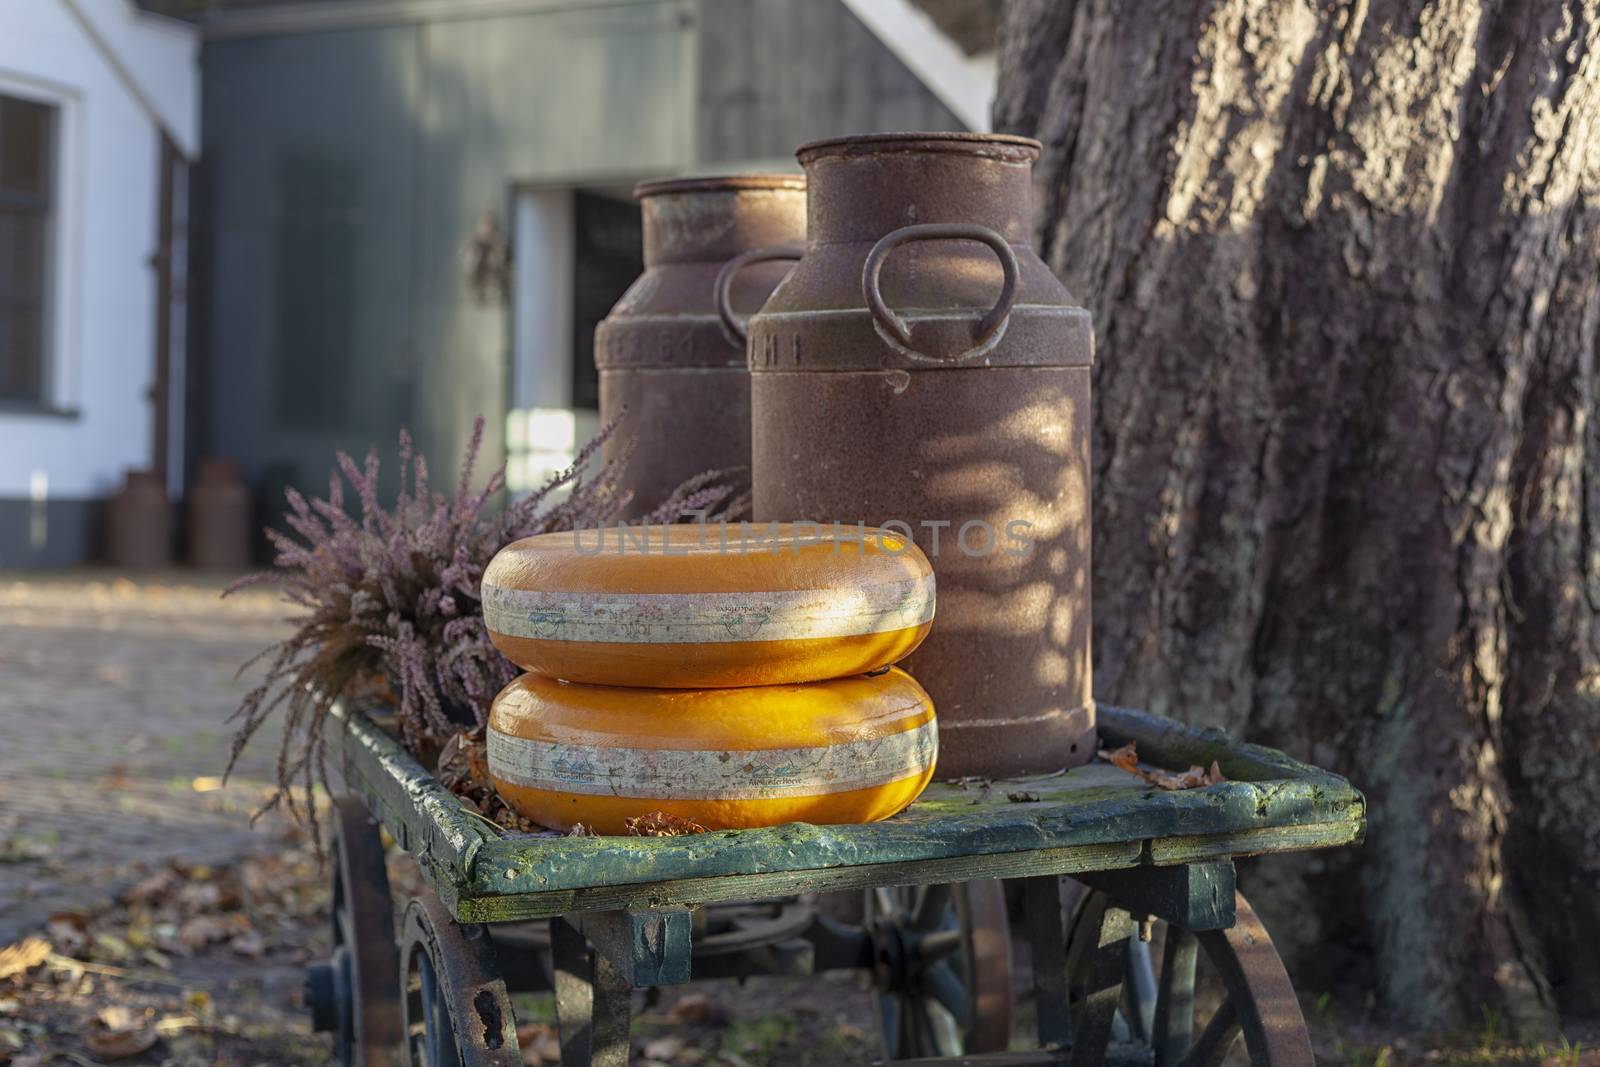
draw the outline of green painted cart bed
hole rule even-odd
[[[1366,802],[1346,780],[1273,751],[1137,711],[1100,706],[1102,745],[1136,743],[1142,763],[1161,769],[1220,766],[1226,783],[1167,792],[1101,760],[1053,776],[934,784],[910,809],[880,824],[833,826],[802,825],[657,838],[509,835],[468,811],[369,717],[347,713],[339,753],[350,797],[336,803],[335,956],[314,968],[307,988],[320,1025],[336,1030],[343,1063],[520,1064],[509,991],[554,989],[565,1065],[627,1063],[630,989],[725,974],[801,974],[846,967],[872,971],[883,1017],[886,1056],[974,1064],[1220,1063],[1233,1045],[1258,1064],[1312,1063],[1300,1010],[1268,937],[1234,887],[1233,859],[1254,854],[1347,845],[1363,836]],[[1012,966],[1004,880],[1014,880],[1010,905],[1023,913],[1038,1004],[1037,1048],[1009,1052]],[[369,815],[415,858],[432,890],[409,902],[395,938],[381,848]]]

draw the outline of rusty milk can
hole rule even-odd
[[[627,412],[603,453],[607,460],[620,460],[632,442],[622,470],[622,484],[635,492],[625,517],[635,518],[648,513],[689,477],[708,471],[740,468],[731,480],[748,485],[750,456],[749,382],[741,317],[756,311],[792,265],[778,260],[798,258],[805,225],[804,179],[797,175],[749,175],[644,182],[634,189],[642,208],[644,271],[596,329],[595,349],[602,423]],[[716,293],[725,266],[727,270],[720,310]]]
[[[1005,775],[1052,770],[1090,760],[1097,746],[1090,683],[1090,318],[1031,249],[1030,179],[1040,144],[1020,137],[942,133],[850,137],[809,143],[797,151],[808,181],[808,236],[804,257],[749,325],[752,384],[754,518],[869,524],[910,531],[933,563],[938,584],[937,617],[929,638],[905,665],[933,696],[942,734],[938,776]]]

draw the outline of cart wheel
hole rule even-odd
[[[1251,1067],[1312,1067],[1314,1062],[1308,1033],[1295,992],[1267,932],[1242,894],[1236,894],[1236,923],[1231,929],[1191,932],[1157,920],[1148,943],[1131,936],[1126,943],[1121,995],[1109,1032],[1110,1042],[1145,1050],[1157,1067],[1222,1064],[1242,1035]],[[1093,1029],[1083,1019],[1093,982],[1094,950],[1111,904],[1102,893],[1091,891],[1082,894],[1069,927],[1067,954],[1069,998],[1075,1036]]]
[[[519,1067],[522,1063],[509,993],[496,967],[492,945],[481,924],[457,924],[432,892],[424,889],[406,908],[397,972],[405,995],[401,999],[406,1056],[403,1062],[412,1067]]]
[[[330,958],[308,967],[305,998],[313,1013],[313,1029],[335,1033],[335,1061],[345,1067],[387,1067],[394,1062],[401,1031],[398,983],[398,953],[394,932],[394,914],[380,834],[361,802],[350,796],[333,800],[333,831],[329,860],[333,874],[331,908],[334,947]]]
[[[874,979],[886,1058],[895,1059],[971,1054],[1006,1050],[1011,1032],[1011,943],[1003,889],[1000,881],[990,880],[947,885],[871,889],[866,893],[865,924],[874,946]]]

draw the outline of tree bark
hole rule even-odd
[[[1096,317],[1095,509],[1096,692],[1101,698],[1224,727],[1349,776],[1370,799],[1370,834],[1362,848],[1257,863],[1249,886],[1306,991],[1373,986],[1384,1009],[1413,1025],[1455,1025],[1491,1006],[1526,1024],[1550,1024],[1553,1010],[1600,1011],[1600,501],[1596,350],[1600,334],[1600,4],[1589,2],[1198,0],[1125,5],[1105,0],[1010,0],[1003,23],[996,128],[1043,140],[1036,199],[1043,255]]]

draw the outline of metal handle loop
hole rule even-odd
[[[743,349],[748,341],[748,326],[738,319],[731,306],[731,284],[735,275],[745,267],[753,263],[769,261],[798,261],[803,255],[805,245],[798,243],[790,243],[745,251],[726,262],[719,272],[714,285],[714,303],[723,325],[729,334],[730,342]]]
[[[971,240],[985,245],[995,252],[1004,272],[1002,289],[992,309],[978,322],[971,348],[947,359],[952,362],[970,358],[992,340],[1005,324],[1017,300],[1019,265],[1015,252],[1003,236],[990,228],[974,224],[929,223],[905,226],[886,235],[875,244],[865,261],[862,280],[863,297],[881,332],[907,350],[909,354],[928,359],[936,358],[916,351],[907,322],[885,304],[879,286],[881,271],[887,255],[903,243],[943,240]]]

